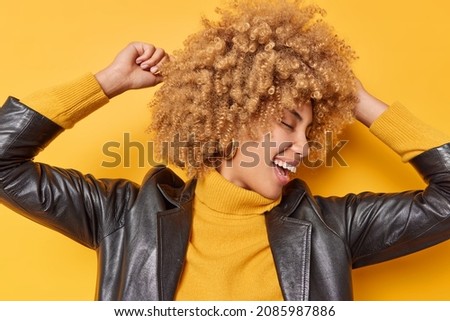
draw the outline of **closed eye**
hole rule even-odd
[[[281,121],[281,124],[290,129],[292,130],[295,128],[293,126],[289,124],[284,121]]]

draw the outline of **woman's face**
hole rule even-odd
[[[306,156],[308,152],[308,132],[312,122],[312,107],[309,102],[298,106],[294,111],[285,110],[283,118],[279,122],[274,121],[271,131],[263,136],[260,141],[243,141],[239,142],[239,148],[235,156],[232,160],[223,163],[218,171],[228,180],[237,185],[246,189],[254,191],[267,198],[276,199],[282,194],[282,188],[291,180],[290,176],[294,173],[301,162],[302,157]]]

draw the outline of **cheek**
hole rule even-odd
[[[291,143],[292,139],[289,134],[282,130],[278,130],[276,131],[274,130],[270,138],[271,140],[271,146],[275,146],[271,149],[276,152],[284,147],[282,146],[288,145]]]
[[[239,161],[240,166],[248,164],[253,164],[258,157],[258,148],[255,147],[258,146],[256,142],[244,142],[240,147],[236,155],[235,159]]]

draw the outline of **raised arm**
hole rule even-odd
[[[141,88],[155,85],[163,80],[157,73],[157,68],[166,58],[164,51],[148,44],[132,43],[122,50],[111,65],[96,74],[83,76],[79,80],[31,95],[24,102],[10,96],[0,111],[0,202],[35,221],[59,231],[87,246],[95,248],[104,235],[117,228],[122,214],[132,205],[138,191],[138,185],[124,180],[98,180],[89,175],[84,175],[74,170],[62,169],[34,162],[33,158],[60,133],[66,128],[70,128],[74,123],[105,103],[111,98],[129,89]]]
[[[419,250],[450,238],[450,143],[449,136],[431,127],[415,116],[398,102],[388,106],[365,90],[362,85],[358,82],[360,100],[355,111],[356,118],[370,129],[370,131],[400,156],[404,162],[409,162],[423,178],[427,185],[423,190],[409,191],[398,193],[370,193],[350,194],[344,197],[316,198],[325,213],[331,213],[327,217],[349,247],[354,268],[387,260]]]

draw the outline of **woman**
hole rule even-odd
[[[449,148],[446,137],[424,125],[398,104],[389,107],[366,92],[354,77],[350,65],[354,54],[324,23],[315,19],[322,12],[319,8],[281,0],[235,3],[222,10],[219,22],[204,21],[204,29],[187,40],[184,48],[169,61],[163,50],[144,43],[132,43],[121,52],[110,66],[94,75],[87,75],[71,83],[18,100],[11,97],[0,111],[0,194],[4,203],[34,220],[51,227],[96,250],[99,256],[98,299],[107,300],[347,300],[352,299],[351,268],[379,262],[406,254],[447,239],[449,235]],[[165,79],[154,98],[152,128],[160,157],[185,168],[192,179],[186,183],[164,166],[153,168],[140,186],[125,180],[98,180],[71,170],[65,170],[31,162],[34,155],[62,131],[124,91],[156,85]],[[323,146],[327,131],[338,132],[354,116],[413,165],[428,182],[427,190],[392,194],[364,194],[327,198],[312,196],[303,182],[289,178],[303,162],[320,161],[323,156],[318,146]]]

